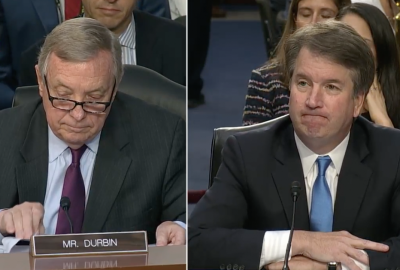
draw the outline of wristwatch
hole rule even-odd
[[[337,270],[337,263],[335,262],[329,262],[328,265],[328,270]]]

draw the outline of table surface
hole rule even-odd
[[[159,270],[186,269],[186,246],[177,246],[155,247],[149,246],[149,252],[146,254],[134,254],[104,255],[56,257],[31,257],[29,253],[20,253],[0,254],[0,270],[47,270],[70,269],[122,269],[126,270],[133,269]]]

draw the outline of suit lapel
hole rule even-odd
[[[339,176],[335,203],[333,227],[333,231],[344,230],[351,232],[359,210],[365,195],[372,173],[371,169],[369,167],[362,163],[362,161],[369,153],[366,143],[367,139],[365,133],[361,129],[363,128],[356,122],[353,127],[350,137],[349,142],[343,162],[342,168]]]
[[[43,106],[41,103],[34,113],[32,117],[25,141],[20,151],[25,163],[17,166],[16,171],[17,182],[19,197],[19,203],[27,201],[44,203],[47,183],[48,173],[48,127]]]
[[[31,0],[34,7],[42,24],[46,34],[51,32],[53,28],[57,25],[59,21],[58,14],[58,10],[55,1],[54,1],[53,1]]]
[[[102,131],[95,163],[88,200],[85,213],[85,217],[83,225],[83,232],[100,232],[104,224],[126,176],[128,170],[132,161],[121,151],[124,146],[128,144],[128,138],[124,128],[124,115],[118,111],[118,105],[114,104]]]
[[[273,178],[285,212],[289,228],[292,220],[293,200],[291,196],[291,183],[294,181],[298,181],[301,185],[302,189],[296,205],[295,229],[300,230],[310,230],[308,209],[305,186],[302,167],[300,159],[294,138],[294,132],[291,125],[283,131],[283,135],[280,143],[275,150],[275,156],[276,160],[275,169],[272,173]]]

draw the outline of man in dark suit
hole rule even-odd
[[[0,209],[7,209],[0,211],[0,233],[4,236],[12,234],[21,239],[28,239],[34,233],[57,234],[70,232],[65,213],[59,207],[61,197],[69,197],[71,201],[70,213],[75,233],[86,232],[105,232],[147,230],[148,242],[160,245],[185,244],[186,187],[185,174],[185,125],[182,119],[117,91],[122,76],[121,49],[118,39],[109,30],[96,20],[87,18],[79,18],[67,21],[54,29],[46,39],[36,67],[40,95],[42,99],[0,112]]]
[[[379,127],[359,116],[366,95],[373,81],[375,72],[373,55],[365,41],[351,28],[339,22],[334,21],[301,28],[290,37],[285,46],[286,59],[284,64],[291,91],[288,117],[265,129],[238,134],[228,139],[223,150],[223,160],[213,185],[194,209],[189,221],[189,248],[188,259],[189,269],[219,268],[224,269],[282,269],[292,219],[293,201],[290,190],[292,181],[298,181],[301,187],[296,213],[289,265],[290,269],[327,269],[327,263],[342,263],[342,269],[380,269],[400,267],[400,144],[400,134],[398,130]]]
[[[93,18],[101,22],[118,36],[123,49],[122,60],[123,64],[139,65],[153,70],[168,78],[173,81],[182,85],[186,85],[186,31],[184,26],[174,21],[154,16],[134,9],[135,5],[135,1],[128,0],[112,1],[107,1],[101,0],[93,1],[83,0],[85,17]],[[41,41],[23,53],[21,60],[21,85],[34,85],[36,79],[35,77],[34,66],[37,61],[37,56],[43,41]]]

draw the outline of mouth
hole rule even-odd
[[[304,118],[308,118],[312,119],[313,118],[324,118],[326,119],[327,117],[323,115],[315,114],[302,114],[303,119]]]
[[[114,14],[120,12],[120,10],[112,8],[99,8],[103,13],[108,14]]]
[[[67,125],[68,129],[73,132],[75,133],[79,133],[85,130],[87,128],[85,127],[75,127]]]

